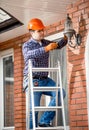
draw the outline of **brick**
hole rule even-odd
[[[88,7],[89,7],[89,1],[87,2],[85,2],[79,5],[79,9],[84,9]]]
[[[86,121],[78,121],[77,124],[78,126],[82,126],[83,123],[83,126],[88,126],[88,122]]]
[[[76,6],[77,7],[70,8],[69,7],[68,12],[73,13],[78,11],[78,7]]]
[[[78,122],[76,121],[82,121],[83,120],[83,116],[81,115],[77,116],[71,116],[71,120]]]
[[[81,110],[77,110],[77,114],[79,115],[83,114],[81,115],[86,115],[87,113],[87,109],[79,109]]]
[[[73,104],[75,105],[71,105],[70,109],[73,110],[81,109],[81,104]]]

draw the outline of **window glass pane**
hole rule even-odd
[[[13,77],[13,59],[12,58],[14,57],[10,56],[8,57],[3,58],[3,71],[4,77],[3,75],[4,87],[4,125],[5,127],[14,126],[14,95],[13,97],[14,94],[13,92],[14,86],[13,82],[14,84]]]
[[[0,10],[0,23],[1,23],[11,18],[10,15],[9,15],[1,9]]]

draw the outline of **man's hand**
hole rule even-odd
[[[58,46],[58,44],[56,43],[51,43],[45,47],[45,51],[48,52],[48,51],[56,49]]]

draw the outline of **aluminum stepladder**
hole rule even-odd
[[[65,113],[64,108],[64,104],[63,95],[62,86],[61,71],[59,61],[57,67],[53,68],[55,67],[51,68],[53,67],[49,68],[32,68],[32,65],[30,59],[29,62],[29,69],[28,67],[29,71],[28,76],[29,80],[28,85],[28,103],[29,105],[30,97],[31,95],[32,105],[32,111],[33,125],[33,129],[29,129],[29,124],[30,120],[29,115],[30,111],[29,106],[28,104],[28,112],[27,119],[28,117],[27,123],[26,130],[67,130],[66,127]],[[33,86],[33,82],[32,73],[35,72],[48,72],[46,71],[51,72],[57,72],[57,80],[56,87],[43,87],[45,86],[39,87],[35,87]],[[56,106],[41,106],[35,107],[34,104],[34,94],[32,94],[36,91],[56,91]],[[35,124],[35,111],[55,111],[56,113],[55,122],[56,126],[50,127],[36,127]],[[59,126],[57,125],[58,119],[58,110],[60,109],[62,110],[62,114],[63,126]],[[58,89],[60,89],[60,96],[61,102],[61,106],[58,106]],[[58,79],[60,83],[60,87],[58,84]]]

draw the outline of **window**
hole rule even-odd
[[[0,8],[0,33],[2,33],[10,30],[19,26],[23,25],[23,23],[18,20],[10,14],[4,10],[5,9]]]
[[[14,126],[14,94],[13,89],[14,91],[14,86],[13,71],[13,57],[12,56],[8,56],[8,57],[3,58],[3,84],[4,90],[3,88],[4,94],[4,127],[9,127]]]

